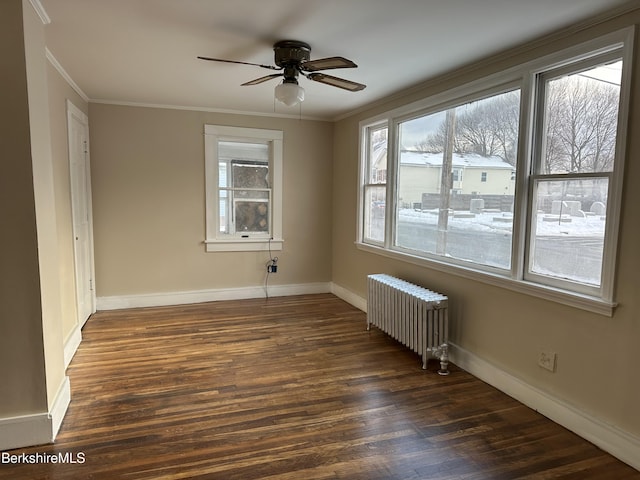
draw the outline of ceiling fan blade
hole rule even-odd
[[[281,74],[273,74],[265,76],[241,84],[241,86],[250,86],[259,84],[274,78],[280,77],[283,75]]]
[[[353,62],[345,58],[337,56],[338,57],[331,57],[313,60],[302,63],[300,68],[305,71],[313,72],[321,70],[331,69],[346,68],[355,68],[358,66]]]
[[[363,90],[366,86],[366,85],[344,79],[321,73],[312,73],[306,76],[308,79],[340,88],[353,92]]]
[[[259,64],[247,62],[230,60],[207,57],[199,56],[197,58],[203,60],[221,62],[246,65],[257,66],[263,68],[274,70],[281,70],[281,68],[279,67],[268,65]]]

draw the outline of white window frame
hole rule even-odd
[[[359,180],[357,249],[426,267],[604,315],[612,316],[616,303],[614,299],[616,252],[619,227],[626,142],[635,28],[629,27],[487,77],[395,109],[360,122],[361,137],[368,127],[385,123],[389,124],[387,171],[386,232],[384,245],[368,244],[363,237],[364,189],[366,154],[362,138],[360,144],[360,176]],[[469,98],[477,99],[488,92],[498,93],[516,85],[521,93],[520,127],[513,230],[511,271],[497,270],[445,258],[439,258],[405,251],[393,246],[397,181],[397,128],[401,120],[465,103]],[[572,289],[570,285],[544,280],[526,274],[530,211],[533,202],[532,185],[537,179],[533,157],[535,152],[534,125],[536,77],[542,73],[617,50],[623,62],[614,171],[610,177],[607,218],[601,287],[597,289]]]
[[[206,233],[205,244],[207,252],[232,251],[274,251],[281,250],[283,243],[282,233],[283,139],[283,132],[278,130],[271,130],[241,127],[214,125],[204,125],[204,132],[205,141]],[[224,234],[220,233],[219,206],[219,170],[218,145],[219,141],[262,143],[270,145],[269,173],[271,182],[269,233],[260,232],[246,233]]]
[[[623,47],[618,47],[583,59],[579,58],[554,68],[538,73],[533,80],[536,92],[534,96],[534,123],[533,130],[542,132],[532,139],[532,162],[529,186],[529,212],[533,212],[536,195],[537,186],[546,181],[562,181],[598,179],[607,179],[609,196],[614,202],[607,202],[606,225],[602,263],[601,282],[599,287],[536,273],[532,269],[532,259],[530,258],[535,240],[533,232],[528,232],[528,245],[525,263],[524,279],[600,298],[613,299],[615,256],[615,248],[610,247],[611,242],[617,245],[617,237],[620,197],[616,201],[615,197],[621,194],[624,155],[619,154],[625,140],[621,136],[626,129],[625,119],[621,118],[624,80],[621,85],[616,144],[613,169],[609,171],[574,173],[543,173],[543,126],[544,118],[545,86],[548,79],[552,80],[579,70],[619,58],[623,58]],[[533,229],[531,216],[529,230]]]
[[[369,189],[378,188],[386,188],[388,195],[389,167],[389,126],[387,122],[375,122],[364,126],[360,147],[362,152],[366,152],[360,157],[364,159],[360,172],[360,179],[359,184],[363,193],[358,198],[359,206],[357,211],[361,212],[358,217],[358,230],[362,236],[368,243],[380,246],[384,246],[388,237],[386,225],[383,234],[383,240],[380,241],[366,237],[365,230],[367,223],[366,216],[368,212],[365,200]],[[370,146],[372,133],[387,128],[387,164],[386,177],[384,182],[370,183],[370,168],[371,152]],[[388,209],[388,196],[385,200],[385,213]]]

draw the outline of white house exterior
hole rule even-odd
[[[453,192],[459,194],[488,195],[513,195],[515,186],[515,167],[496,156],[486,157],[476,154],[454,154],[452,160]],[[412,205],[422,202],[423,193],[440,194],[443,157],[441,153],[427,153],[412,151],[402,151],[400,157],[399,193],[403,204]]]

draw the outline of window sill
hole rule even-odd
[[[356,247],[360,250],[417,265],[499,287],[580,309],[605,316],[612,317],[617,304],[599,298],[521,280],[518,280],[497,274],[466,267],[449,264],[417,256],[372,245],[356,242]]]
[[[247,238],[245,239],[237,238],[226,240],[221,240],[217,239],[213,240],[204,240],[206,252],[230,252],[253,251],[281,251],[284,241],[283,239],[273,239],[271,240],[263,238]]]

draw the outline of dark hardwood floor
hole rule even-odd
[[[83,332],[84,339],[68,370],[73,398],[55,444],[10,451],[10,455],[59,454],[80,463],[0,465],[0,479],[351,479],[608,479],[640,479],[640,473],[563,428],[452,365],[450,377],[439,377],[435,360],[423,371],[418,357],[376,329],[366,332],[365,314],[330,294],[220,302],[197,305],[99,312],[90,319]]]

